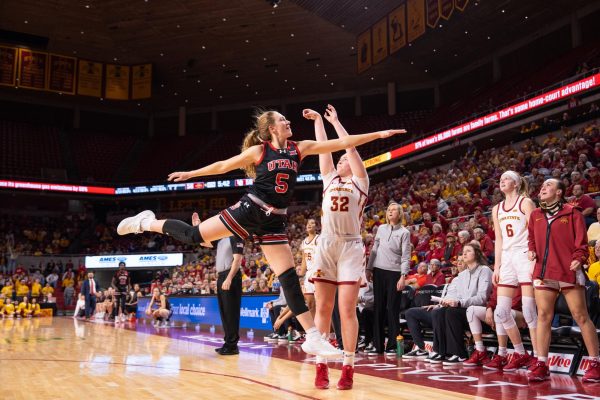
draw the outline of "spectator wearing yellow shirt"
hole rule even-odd
[[[600,261],[597,261],[589,266],[587,273],[588,276],[590,280],[594,281],[600,284]],[[600,258],[600,241],[597,241],[594,250],[597,258]]]
[[[12,298],[13,290],[13,286],[11,281],[8,281],[5,285],[0,292],[0,294],[2,294],[7,298]]]
[[[70,286],[73,287],[74,285],[74,280],[72,276],[70,275],[68,276],[66,276],[62,281],[62,287],[65,288]]]
[[[27,296],[24,296],[22,301],[18,306],[16,310],[16,313],[17,317],[30,317],[31,315],[31,305],[28,300]]]
[[[39,317],[41,313],[41,308],[39,304],[38,305],[37,300],[35,297],[31,299],[30,307],[31,305],[31,316],[35,317]]]
[[[43,296],[47,297],[53,295],[54,289],[49,285],[51,284],[47,283],[46,284],[43,289],[42,287],[42,292]]]
[[[17,281],[16,284],[16,291],[17,297],[29,296],[29,292],[30,292],[29,286],[25,283],[25,279],[21,281]]]
[[[593,222],[589,227],[587,232],[588,240],[591,241],[595,240],[598,241],[600,240],[600,222]],[[600,208],[598,208],[596,212],[596,215],[597,221],[600,221]]]
[[[6,298],[6,304],[2,307],[1,312],[3,318],[9,317],[7,318],[13,318],[15,314],[15,308],[10,298]]]
[[[33,301],[33,298],[37,298],[41,295],[42,291],[42,286],[39,279],[36,279],[32,285],[31,289],[31,293],[32,299]]]

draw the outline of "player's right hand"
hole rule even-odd
[[[403,134],[407,132],[405,129],[390,129],[392,130],[387,130],[378,132],[380,139],[383,139],[391,137],[398,134]]]
[[[302,113],[303,117],[310,120],[315,120],[321,117],[320,114],[315,111],[311,109],[304,109]]]
[[[188,171],[185,171],[181,172],[174,172],[168,175],[168,181],[172,181],[176,182],[185,181],[193,177],[191,175]]]
[[[499,277],[500,272],[500,268],[499,266],[495,266],[493,273],[492,280],[493,285],[496,286],[500,283],[499,282],[500,276]]]
[[[531,261],[535,261],[537,257],[536,253],[533,251],[529,251],[528,254],[528,260]]]
[[[372,270],[366,270],[365,272],[366,278],[368,282],[372,282],[373,274]]]

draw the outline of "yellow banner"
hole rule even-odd
[[[387,16],[374,25],[372,28],[373,60],[373,64],[377,64],[384,60],[388,55],[388,39],[387,26],[388,28]]]
[[[111,64],[107,64],[106,67],[105,90],[105,96],[107,99],[120,100],[129,100],[130,70],[130,66],[124,66]]]
[[[143,99],[151,97],[152,81],[152,64],[144,64],[132,66],[132,99]]]
[[[367,168],[368,168],[390,160],[391,158],[391,154],[392,153],[388,152],[364,161],[363,163],[366,169]]]
[[[388,30],[389,40],[390,54],[393,54],[406,45],[406,5],[402,4],[401,6],[391,12],[388,17]]]
[[[18,48],[13,48],[0,46],[0,85],[14,86],[16,82],[17,63],[18,53]]]
[[[101,63],[79,59],[78,64],[77,94],[81,95],[90,96],[101,98],[102,96],[103,68],[103,64]]]
[[[38,90],[45,90],[47,81],[46,77],[48,62],[48,54],[43,52],[39,52],[21,48],[19,51],[19,77],[18,86],[24,88]]]
[[[465,8],[469,2],[469,0],[454,0],[454,2],[455,8],[459,10],[460,11],[464,11]]]
[[[359,74],[367,70],[371,67],[372,63],[371,50],[371,29],[365,32],[358,36],[357,41],[357,70]]]
[[[407,0],[407,34],[408,42],[412,42],[419,37],[425,33],[425,0]]]

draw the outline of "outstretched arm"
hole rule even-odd
[[[338,151],[357,146],[379,139],[383,139],[391,137],[397,134],[406,133],[405,129],[394,129],[390,130],[382,131],[364,134],[348,136],[343,138],[330,140],[323,142],[319,142],[308,140],[298,142],[298,146],[301,153],[306,156],[311,155]]]
[[[191,171],[169,173],[168,180],[171,181],[178,182],[188,180],[195,177],[204,176],[224,174],[233,170],[242,168],[258,161],[262,153],[262,149],[260,145],[257,145],[250,147],[241,153],[226,160],[216,162],[205,167]]]
[[[314,120],[315,128],[315,136],[317,142],[327,142],[327,137],[325,129],[322,118],[316,111],[309,109],[304,109],[303,114],[304,118]],[[319,156],[319,162],[320,172],[322,176],[324,176],[332,172],[335,168],[333,160],[331,153],[320,153]]]
[[[346,149],[348,160],[352,173],[352,175],[358,178],[364,178],[368,177],[366,169],[362,160],[359,154],[354,147]],[[325,118],[332,124],[340,138],[349,136],[346,130],[341,123],[338,118],[337,112],[332,105],[328,105],[325,114]]]

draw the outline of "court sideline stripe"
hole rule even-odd
[[[140,367],[161,369],[166,370],[173,370],[173,368],[168,368],[142,364],[132,364],[116,362],[87,361],[83,360],[53,359],[40,359],[28,358],[10,359],[0,358],[1,362],[10,361],[15,361],[19,362],[23,361],[46,362],[57,362],[80,363],[102,364],[109,365],[116,365]],[[289,393],[306,399],[315,400],[320,400],[319,398],[313,397],[299,393],[283,388],[253,379],[245,377],[234,375],[188,369],[184,368],[177,368],[178,371],[188,372],[211,375],[239,379],[258,384],[274,389]]]

